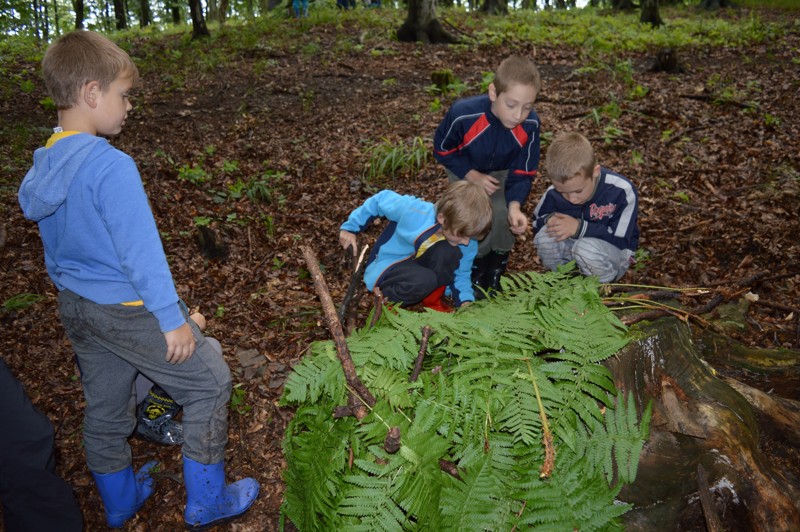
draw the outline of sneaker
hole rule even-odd
[[[136,435],[150,441],[167,445],[181,445],[183,441],[182,424],[173,419],[180,413],[181,408],[165,391],[155,384],[146,397],[137,407],[137,425],[135,431]]]

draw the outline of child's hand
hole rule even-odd
[[[181,364],[190,358],[194,352],[196,345],[192,330],[188,323],[184,323],[181,327],[165,333],[164,334],[167,345],[166,361],[172,364]]]
[[[573,236],[578,230],[580,223],[577,219],[562,213],[556,213],[551,215],[547,221],[546,228],[547,234],[549,235],[559,242],[567,239]]]
[[[193,321],[197,324],[200,331],[204,331],[207,326],[207,322],[204,316],[199,312],[195,312],[189,316]]]
[[[345,230],[340,230],[339,240],[341,245],[346,250],[350,247],[352,247],[352,252],[354,257],[358,256],[357,255],[357,242],[355,234]]]
[[[482,187],[490,196],[496,192],[499,188],[499,181],[490,175],[482,173],[476,170],[471,170],[466,174],[465,179]]]
[[[511,232],[516,235],[523,235],[528,226],[528,219],[521,210],[519,202],[513,201],[508,205],[508,221]]]

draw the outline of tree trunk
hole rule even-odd
[[[484,1],[480,8],[480,11],[489,15],[507,15],[509,11],[508,12],[507,0],[484,0]]]
[[[447,44],[459,42],[458,40],[446,31],[436,17],[434,0],[409,0],[408,5],[408,14],[406,19],[402,26],[398,29],[397,34],[398,39],[402,42],[422,42],[426,44]]]
[[[85,17],[84,16],[84,0],[72,0],[73,10],[75,14],[75,29],[83,29]]]
[[[149,26],[152,22],[152,14],[150,6],[149,0],[140,0],[140,27],[143,28]]]
[[[128,29],[127,16],[123,0],[113,0],[114,9],[114,13],[116,24],[116,29],[119,30]]]
[[[641,10],[640,22],[649,24],[655,28],[664,25],[659,13],[659,0],[640,0]]]
[[[631,10],[635,8],[632,0],[612,0],[612,8],[620,10]]]
[[[189,0],[190,11],[192,22],[192,39],[196,39],[211,36],[206,24],[201,1],[202,0]]]
[[[706,9],[710,9],[731,8],[736,7],[735,3],[730,0],[701,0],[700,6]]]
[[[634,509],[623,516],[627,530],[725,530],[800,530],[800,491],[796,484],[799,467],[795,445],[800,439],[800,402],[767,394],[733,379],[723,378],[702,359],[692,340],[688,326],[672,318],[663,318],[643,327],[636,340],[607,362],[619,390],[633,393],[641,412],[650,400],[654,408],[649,437],[642,453],[636,481],[622,490],[619,499],[634,504]],[[775,453],[785,453],[796,471],[790,471],[773,463],[763,449],[773,449],[784,446]]]

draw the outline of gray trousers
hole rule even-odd
[[[575,260],[580,272],[585,275],[596,275],[602,283],[614,282],[622,277],[629,267],[632,254],[631,250],[620,249],[608,242],[595,238],[568,239],[558,242],[547,234],[546,230],[542,227],[537,233],[533,241],[543,266],[554,271],[559,266]]]
[[[499,188],[495,193],[490,196],[492,207],[492,225],[491,230],[487,236],[481,242],[480,240],[476,258],[484,257],[492,251],[496,251],[500,253],[508,253],[512,250],[516,240],[515,235],[511,232],[508,220],[508,206],[505,196],[505,184],[508,172],[507,170],[500,170],[488,174],[499,181]],[[448,170],[445,171],[450,182],[456,182],[460,180],[456,175]]]
[[[205,338],[192,320],[188,320],[194,334],[197,347],[190,359],[181,364],[171,364],[166,361],[166,342],[155,317],[143,306],[99,305],[65,289],[59,295],[59,313],[78,360],[86,403],[84,425],[84,442],[89,470],[98,473],[114,473],[132,464],[131,451],[127,441],[136,424],[134,381],[138,373],[159,384],[183,409],[183,455],[204,464],[218,463],[224,459],[224,449],[227,442],[227,409],[231,391],[231,375],[226,363]]]

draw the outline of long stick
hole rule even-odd
[[[367,387],[362,383],[357,375],[353,361],[350,355],[341,324],[337,316],[331,296],[321,272],[317,259],[313,251],[307,246],[300,246],[315,285],[316,290],[321,302],[324,314],[335,345],[338,357],[342,365],[346,380],[350,388],[356,392],[362,401],[370,407],[375,406],[376,400]]]

